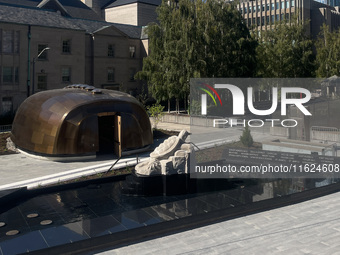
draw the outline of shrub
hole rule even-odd
[[[251,147],[253,145],[253,141],[254,142],[248,126],[246,126],[241,136],[240,135],[240,140],[243,145],[247,147]]]
[[[157,128],[157,124],[159,123],[161,119],[164,114],[163,112],[164,106],[163,106],[159,104],[155,104],[151,106],[148,106],[147,108],[148,112],[151,117],[153,117],[154,124],[154,128]]]

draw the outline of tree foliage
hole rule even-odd
[[[316,43],[317,57],[316,55],[317,68],[316,73],[318,77],[322,77],[324,78],[336,75],[340,76],[340,28],[338,31],[330,32],[328,27],[324,24],[318,39]]]
[[[304,25],[292,19],[292,23],[284,21],[276,24],[273,30],[262,31],[258,48],[257,49],[258,71],[258,76],[268,78],[287,78],[310,77],[314,77],[315,65],[313,50],[313,42],[306,34],[304,27]]]
[[[162,106],[159,104],[155,104],[146,108],[150,116],[151,117],[153,118],[154,128],[156,129],[158,124],[161,120],[164,114],[163,112],[164,108],[164,106]]]
[[[161,6],[157,8],[159,23],[148,25],[147,32],[149,39],[149,56],[144,59],[142,72],[137,73],[136,78],[147,80],[153,97],[159,101],[168,100],[175,97],[177,101],[187,97],[189,93],[189,78],[208,77],[250,77],[254,75],[255,66],[256,42],[252,37],[234,3],[228,3],[224,1],[208,0],[201,0],[193,1],[189,0],[169,1],[163,0]]]
[[[251,147],[253,144],[253,139],[248,126],[247,125],[243,131],[242,135],[240,136],[240,140],[243,145],[247,147]]]

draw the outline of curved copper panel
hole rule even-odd
[[[79,88],[69,86],[64,89],[46,91],[35,94],[25,100],[19,108],[15,117],[12,130],[12,138],[15,144],[20,148],[34,153],[52,155],[69,155],[92,154],[101,150],[106,146],[110,147],[114,140],[118,140],[122,141],[122,150],[127,150],[145,147],[153,142],[152,133],[149,117],[140,103],[133,97],[123,92],[102,89],[100,94],[92,93],[83,87]],[[121,116],[122,121],[121,128],[121,137],[119,139],[112,134],[113,126],[113,120],[117,115]]]

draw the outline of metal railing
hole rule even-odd
[[[336,142],[340,142],[340,129],[333,127],[314,126],[312,127],[311,128],[311,139],[314,140],[331,141]]]
[[[4,132],[8,132],[12,130],[12,125],[0,125],[0,133]]]

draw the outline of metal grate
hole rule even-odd
[[[4,132],[8,132],[12,130],[12,125],[0,125],[0,133]]]

